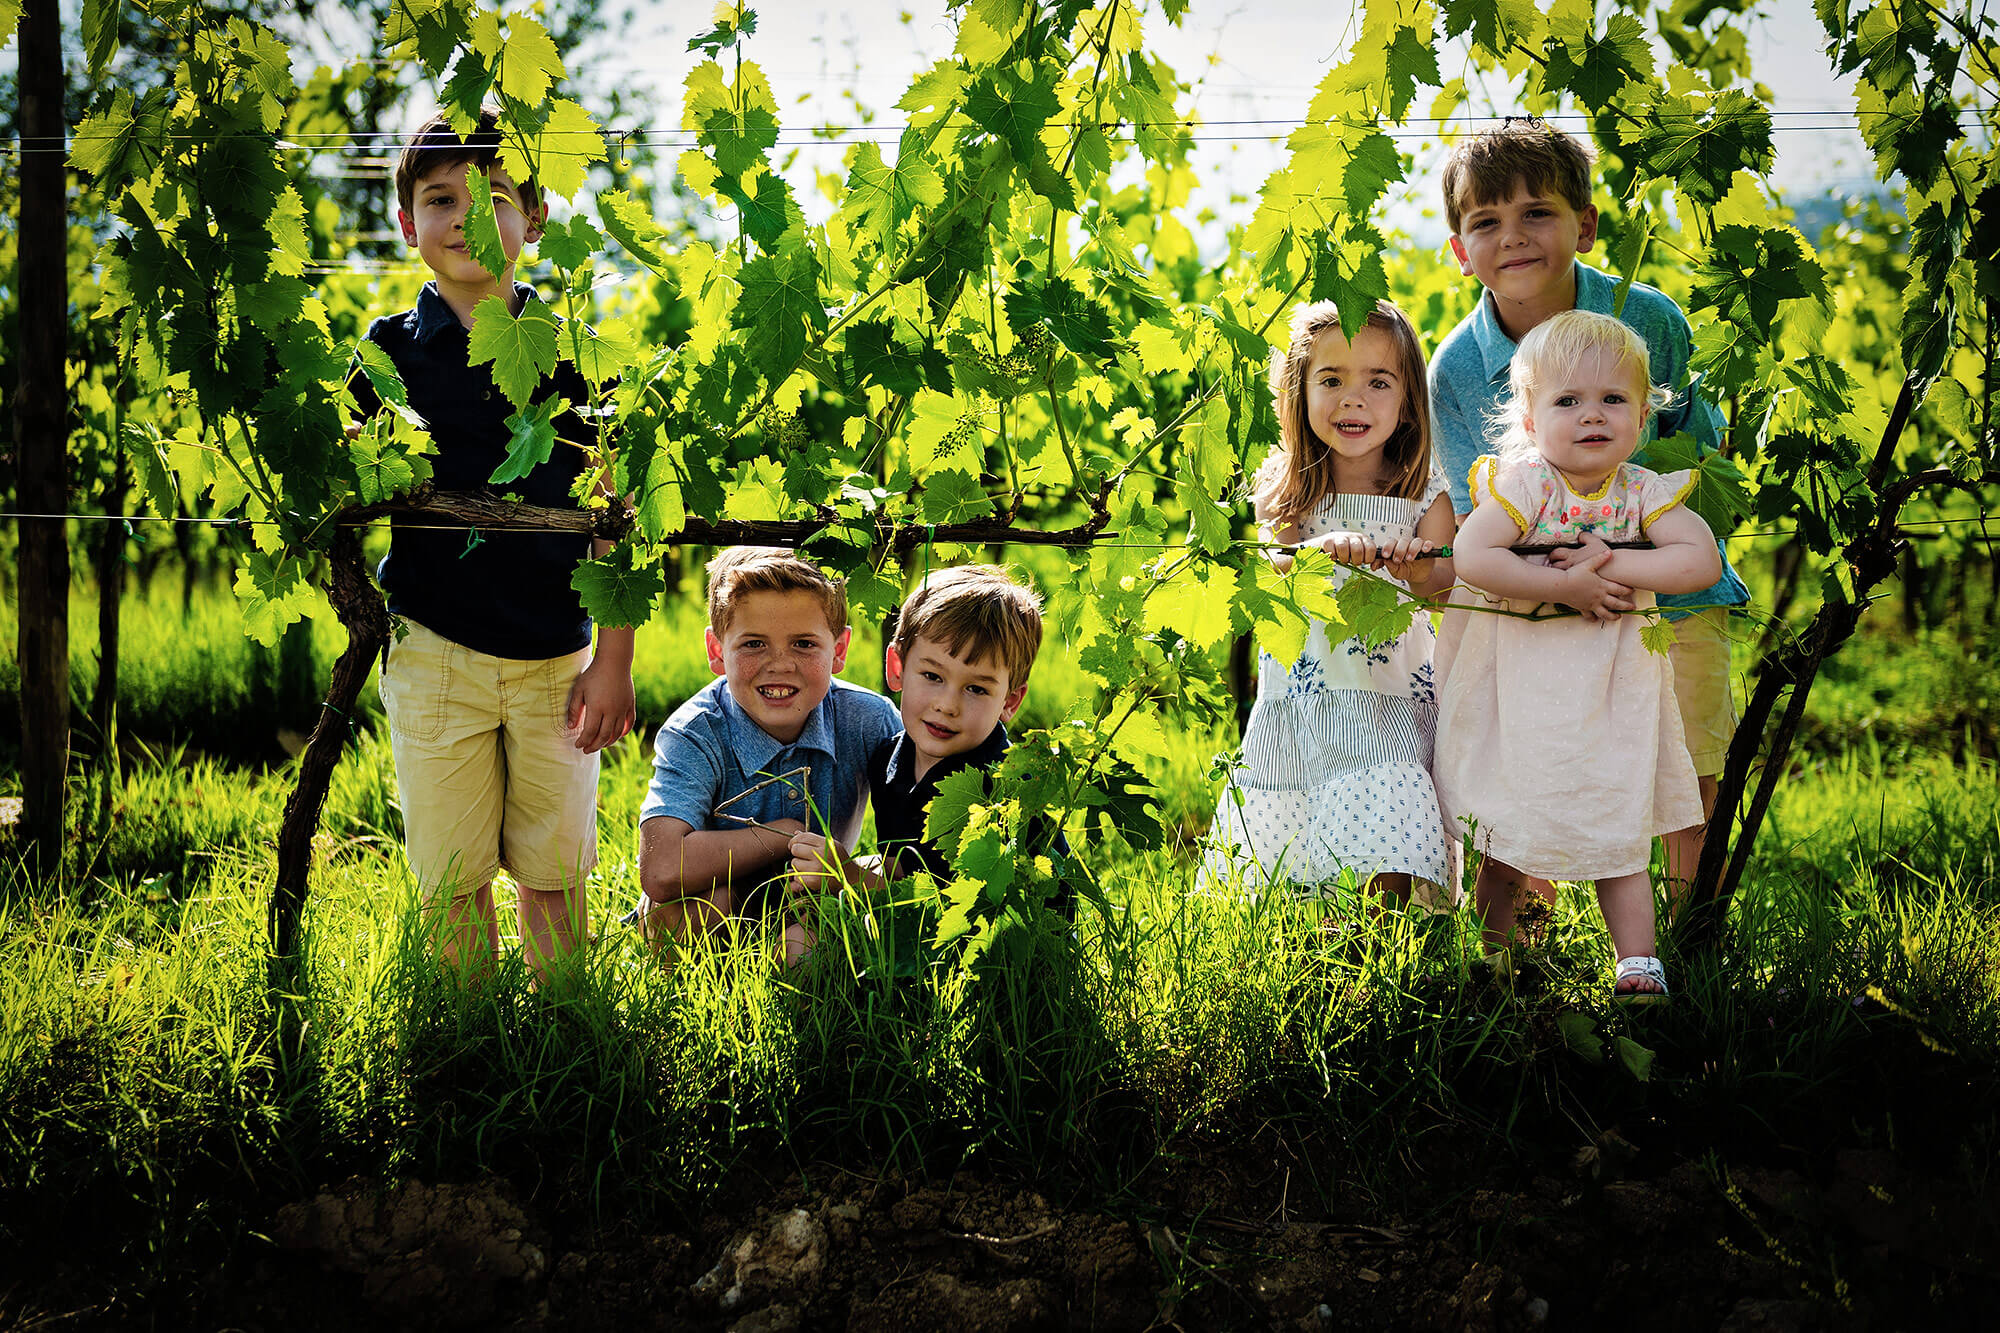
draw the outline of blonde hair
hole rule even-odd
[[[1273,356],[1270,378],[1280,429],[1280,443],[1254,477],[1251,492],[1276,527],[1301,519],[1334,489],[1334,450],[1311,430],[1307,413],[1308,376],[1315,340],[1327,330],[1340,331],[1339,310],[1333,301],[1301,304],[1294,312],[1288,346]],[[1386,334],[1395,348],[1403,391],[1398,424],[1383,449],[1393,475],[1385,495],[1415,500],[1424,495],[1431,469],[1430,412],[1423,351],[1412,323],[1396,305],[1379,299],[1362,326]]]
[[[1459,235],[1464,209],[1505,202],[1519,184],[1531,195],[1560,197],[1580,214],[1591,205],[1591,172],[1597,157],[1594,148],[1535,117],[1509,117],[1502,125],[1456,141],[1443,167],[1442,185],[1447,219],[1452,234]]]
[[[1509,367],[1510,395],[1493,413],[1491,427],[1498,440],[1495,452],[1505,459],[1538,453],[1527,423],[1535,395],[1594,352],[1608,353],[1631,370],[1642,391],[1642,422],[1673,402],[1674,392],[1651,382],[1649,350],[1636,330],[1609,315],[1574,309],[1549,318],[1529,332],[1520,343]]]
[[[809,592],[819,599],[831,629],[836,635],[847,627],[847,605],[844,583],[790,550],[782,548],[739,546],[724,549],[707,565],[707,596],[710,627],[718,634],[724,633],[742,596],[759,592]]]
[[[966,565],[931,572],[907,598],[897,616],[891,637],[898,653],[906,662],[919,636],[941,645],[950,655],[972,664],[992,656],[1007,670],[1010,690],[1026,684],[1042,640],[1041,601],[1036,591],[1013,580],[1005,569],[991,565]]]

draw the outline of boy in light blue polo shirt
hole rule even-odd
[[[844,667],[850,638],[844,587],[808,561],[782,549],[735,547],[711,560],[708,572],[709,625],[705,638],[711,669],[720,677],[681,706],[658,731],[655,764],[641,816],[639,923],[652,943],[717,928],[728,918],[765,905],[769,883],[788,869],[792,835],[812,831],[852,844],[866,810],[868,761],[877,747],[903,730],[897,707],[883,695],[833,678]],[[787,931],[787,959],[795,962],[806,948],[806,933],[795,925]]]
[[[1509,369],[1516,347],[1529,331],[1554,315],[1574,308],[1612,315],[1618,280],[1577,261],[1595,245],[1599,213],[1590,200],[1593,149],[1536,119],[1517,118],[1456,143],[1444,167],[1443,186],[1451,247],[1464,275],[1477,278],[1485,289],[1477,306],[1441,343],[1429,366],[1433,445],[1461,519],[1472,508],[1467,478],[1474,461],[1489,450],[1488,430],[1496,409],[1508,396]],[[1747,590],[1722,550],[1722,579],[1699,594],[1661,595],[1657,602],[1678,632],[1671,655],[1676,694],[1706,813],[1711,813],[1735,723],[1726,608],[1748,602]],[[1686,431],[1706,454],[1719,448],[1719,415],[1698,394],[1688,372],[1692,332],[1677,303],[1655,288],[1634,282],[1617,317],[1638,333],[1647,345],[1653,379],[1675,393],[1673,402],[1656,415],[1633,462],[1646,466],[1645,443]],[[1666,837],[1669,913],[1685,898],[1707,832],[1702,825]]]

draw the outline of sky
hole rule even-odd
[[[1262,181],[1285,162],[1284,138],[1301,119],[1318,83],[1343,54],[1359,22],[1334,0],[1192,0],[1180,25],[1150,13],[1145,20],[1146,46],[1194,87],[1181,101],[1198,115],[1195,207],[1212,209],[1216,220],[1196,230],[1205,247],[1219,247],[1226,226],[1249,218]],[[788,144],[806,142],[813,126],[897,125],[900,115],[893,105],[914,74],[951,52],[956,30],[941,0],[764,0],[745,55],[762,67],[777,97]],[[1750,27],[1753,71],[1775,94],[1777,162],[1771,178],[1795,203],[1834,187],[1866,187],[1872,167],[1854,128],[1852,80],[1832,77],[1810,0],[1765,0]],[[712,26],[709,0],[633,0],[633,22],[591,56],[600,82],[650,92],[657,111],[650,130],[678,140],[682,82],[702,56],[686,50],[689,37]],[[1386,220],[1424,244],[1442,244],[1445,224],[1434,214],[1436,140],[1419,132],[1402,143],[1417,156],[1405,203],[1391,202]],[[812,170],[839,170],[843,146],[808,142],[788,177],[813,216]],[[368,37],[326,11],[320,17],[337,42],[360,46]],[[76,0],[66,0],[66,50],[78,48]],[[12,41],[0,50],[0,71],[11,71],[17,52]],[[413,98],[413,121],[431,109]],[[668,146],[660,158],[670,164],[679,149]]]
[[[1182,101],[1201,118],[1195,168],[1204,183],[1193,201],[1219,215],[1210,233],[1248,217],[1262,181],[1285,162],[1284,138],[1301,119],[1319,81],[1344,54],[1359,20],[1324,0],[1194,0],[1179,26],[1150,13],[1145,22],[1146,47],[1195,87]],[[915,73],[950,53],[956,29],[939,0],[837,4],[814,0],[766,0],[745,53],[769,78],[786,129],[857,124],[859,110],[871,111],[875,123],[894,125],[900,115],[893,105]],[[1777,163],[1771,177],[1783,192],[1801,197],[1867,183],[1873,167],[1853,127],[1853,80],[1833,78],[1810,0],[1766,0],[1750,28],[1753,71],[1775,94]],[[678,128],[681,83],[702,56],[685,50],[689,37],[710,27],[708,5],[678,3],[642,6],[618,53],[603,58],[600,69],[606,79],[646,79],[657,91],[663,128]],[[1416,202],[1392,209],[1388,220],[1427,245],[1443,242],[1443,219],[1425,214],[1436,195],[1434,138],[1403,141],[1418,156],[1409,191]],[[804,152],[793,186],[802,196],[811,182],[810,166],[837,170],[839,148]]]

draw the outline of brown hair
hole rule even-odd
[[[1510,117],[1500,125],[1458,140],[1447,155],[1443,170],[1443,192],[1447,219],[1452,233],[1459,235],[1464,209],[1506,201],[1519,184],[1531,195],[1560,197],[1579,213],[1591,205],[1591,172],[1597,156],[1593,147],[1533,117]]]
[[[709,561],[707,568],[707,596],[710,627],[718,634],[725,632],[739,599],[748,594],[760,592],[808,592],[819,598],[831,629],[836,635],[847,627],[847,605],[844,583],[786,548],[739,546],[726,549]]]
[[[422,127],[398,154],[394,177],[399,208],[406,213],[412,209],[415,189],[419,178],[443,166],[470,165],[488,173],[497,161],[502,144],[498,107],[482,106],[476,127],[470,138],[461,138],[448,119],[440,114]],[[539,205],[539,188],[532,178],[516,183],[523,208],[532,214]]]
[[[1280,445],[1261,466],[1253,482],[1253,493],[1275,527],[1300,520],[1334,489],[1334,451],[1310,429],[1307,411],[1308,377],[1315,341],[1324,331],[1340,331],[1339,310],[1331,300],[1300,305],[1294,312],[1288,348],[1273,356],[1270,379],[1280,426]],[[1419,499],[1425,493],[1431,470],[1430,410],[1423,352],[1413,325],[1399,308],[1387,299],[1378,301],[1363,324],[1387,335],[1395,346],[1403,388],[1398,425],[1383,448],[1393,478],[1384,493],[1398,498]]]
[[[1042,642],[1041,600],[1035,591],[1013,580],[1003,568],[990,565],[966,565],[934,571],[909,595],[898,614],[892,639],[899,656],[907,660],[919,636],[941,645],[953,656],[971,663],[993,656],[1007,671],[1010,690],[1025,685]]]

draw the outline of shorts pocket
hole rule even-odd
[[[552,731],[559,737],[569,740],[571,735],[568,723],[568,711],[571,692],[584,667],[590,663],[590,652],[586,649],[562,657],[549,659],[544,668],[547,674]]]
[[[445,728],[451,676],[450,645],[433,634],[420,641],[415,630],[400,643],[392,643],[380,679],[380,691],[386,717],[392,733],[414,741],[429,742],[439,739]]]

